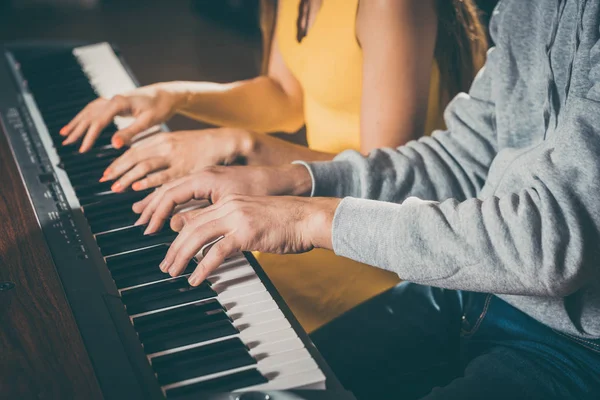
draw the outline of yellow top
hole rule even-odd
[[[357,41],[355,31],[358,0],[324,0],[308,33],[301,42],[297,42],[297,20],[300,0],[280,0],[275,33],[280,51],[287,66],[303,88],[305,120],[309,147],[315,150],[336,153],[349,149],[358,150],[360,145],[360,107],[362,87],[362,51]],[[311,331],[359,303],[398,283],[399,279],[395,274],[339,257],[329,251],[318,249],[305,254],[281,256],[270,254],[257,254],[261,264],[305,329]],[[427,133],[440,126],[441,118],[438,105],[439,74],[436,66],[432,70],[432,77],[428,112]]]
[[[275,35],[276,33],[279,49],[287,66],[303,88],[305,120],[309,147],[315,150],[336,153],[349,149],[359,150],[360,144],[360,114],[361,106],[363,58],[362,51],[356,38],[356,15],[359,0],[324,0],[316,15],[314,22],[301,42],[297,41],[297,19],[300,0],[280,0]],[[432,67],[432,77],[427,120],[425,133],[430,133],[433,129],[442,127],[439,105],[439,75],[437,66]]]

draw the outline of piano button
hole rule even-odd
[[[126,306],[127,310],[130,315],[134,315],[146,312],[153,311],[170,307],[210,298],[216,297],[216,293],[212,290],[206,281],[195,287],[189,285],[186,277],[178,278],[140,287],[125,291],[121,293],[122,299]]]
[[[228,392],[245,387],[267,383],[268,381],[256,368],[246,370],[212,379],[184,386],[175,386],[166,390],[166,395],[168,399],[178,399],[182,400],[187,399],[197,399],[210,393]]]
[[[159,384],[164,385],[213,374],[256,364],[256,361],[251,357],[243,343],[238,338],[232,338],[227,340],[173,354],[169,354],[164,356],[152,359],[152,365],[157,375]]]
[[[237,329],[233,326],[224,313],[220,314],[216,314],[215,318],[221,318],[213,322],[206,323],[201,326],[188,325],[175,331],[167,330],[153,336],[149,336],[144,340],[142,340],[144,351],[149,355],[180,348],[190,345],[209,341],[235,335],[239,333]]]

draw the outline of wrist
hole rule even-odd
[[[312,247],[333,250],[332,237],[333,220],[341,199],[334,198],[312,198],[307,201],[307,211],[304,220],[306,225],[302,228],[308,233]]]
[[[287,180],[288,184],[287,189],[287,194],[294,196],[310,197],[312,190],[312,178],[308,169],[303,164],[286,164],[278,167],[280,175]]]
[[[182,82],[176,81],[166,82],[159,83],[155,85],[157,91],[161,92],[169,98],[169,102],[174,113],[186,109],[189,103],[190,95],[191,95],[190,91],[186,89],[186,85]]]

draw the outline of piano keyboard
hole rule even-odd
[[[103,276],[110,273],[106,291],[118,296],[131,324],[120,329],[127,332],[133,328],[143,351],[149,367],[160,389],[160,398],[197,398],[208,393],[255,390],[279,390],[300,388],[325,389],[332,380],[327,368],[262,271],[250,255],[240,254],[228,260],[198,287],[188,286],[187,277],[196,265],[192,261],[183,276],[172,278],[157,268],[177,234],[167,228],[155,234],[143,236],[144,226],[132,226],[137,218],[130,205],[147,195],[150,191],[115,193],[110,191],[111,182],[98,182],[105,168],[125,151],[111,147],[110,140],[115,131],[132,123],[130,118],[118,118],[102,132],[93,148],[83,155],[78,152],[80,143],[64,146],[59,132],[85,105],[99,96],[108,97],[134,89],[136,84],[110,45],[102,44],[40,52],[14,50],[6,54],[24,96],[24,105],[19,112],[30,114],[36,132],[30,134],[37,159],[31,160],[41,168],[37,178],[48,188],[44,195],[45,199],[54,198],[58,210],[44,214],[36,207],[41,223],[49,215],[53,227],[59,226],[67,243],[74,245],[78,252],[67,274],[55,259],[68,296],[73,291],[67,286],[68,280],[88,268],[84,263],[98,261],[95,266]],[[76,217],[67,220],[67,213],[73,213]],[[5,114],[11,115],[17,112],[9,110]],[[44,167],[45,158],[51,167]],[[27,187],[34,184],[25,179]]]

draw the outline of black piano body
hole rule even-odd
[[[113,205],[123,207],[123,201],[133,202],[140,195],[132,192],[119,195],[110,194],[89,176],[93,168],[100,175],[101,167],[119,154],[110,144],[111,131],[104,132],[93,151],[97,158],[77,157],[76,147],[60,148],[56,131],[94,96],[106,95],[93,84],[81,86],[76,81],[90,80],[89,71],[77,70],[82,58],[73,57],[74,49],[90,47],[79,43],[31,43],[7,45],[0,48],[0,128],[0,154],[4,177],[0,186],[6,205],[0,212],[6,216],[3,231],[7,238],[0,251],[8,252],[12,246],[20,249],[12,260],[0,252],[0,297],[2,302],[0,344],[5,345],[0,368],[0,395],[46,398],[80,396],[111,399],[224,398],[224,393],[257,385],[258,390],[270,390],[268,382],[284,382],[286,372],[281,372],[278,380],[276,368],[267,374],[260,371],[261,355],[268,361],[271,355],[255,354],[243,338],[243,329],[252,329],[250,322],[238,326],[226,306],[246,306],[232,294],[246,293],[237,287],[224,289],[215,296],[210,282],[206,282],[203,293],[188,290],[183,282],[166,279],[154,265],[144,265],[144,273],[127,271],[124,267],[139,255],[153,262],[167,246],[171,233],[140,244],[128,218],[113,217],[102,209]],[[302,361],[287,360],[280,354],[272,360],[290,363],[285,370],[295,374],[294,365],[307,369],[301,373],[307,385],[282,389],[308,389],[317,396],[333,393],[329,398],[342,398],[347,395],[252,255],[245,254],[232,264],[231,271],[239,264],[255,288],[257,278],[266,290],[260,304],[277,304],[267,315],[273,318],[282,313],[287,332],[296,336],[293,343],[302,344],[293,354],[304,354]],[[173,337],[165,320],[189,338],[213,338],[205,345]],[[137,84],[118,51],[112,46],[101,44],[102,51],[112,52],[133,84]],[[22,247],[10,239],[24,224],[28,225]],[[218,370],[195,364],[195,357],[221,365]],[[184,306],[198,315],[186,324],[188,317],[176,311]],[[40,254],[42,261],[34,261],[26,258],[33,251]],[[312,379],[319,372],[326,378],[322,383]],[[189,331],[196,321],[204,330]],[[37,270],[36,274],[22,274],[23,269]],[[22,334],[23,341],[11,340]],[[82,57],[97,57],[84,52]],[[155,354],[150,363],[149,352]]]

